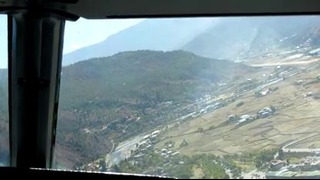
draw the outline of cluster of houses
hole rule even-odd
[[[157,131],[154,131],[150,134],[144,136],[142,140],[137,144],[136,145],[137,148],[131,152],[131,160],[133,165],[137,164],[142,163],[143,159],[143,157],[145,157],[149,151],[153,151],[154,147],[154,144],[157,143],[157,139],[161,132],[160,130],[155,130]]]
[[[157,130],[143,137],[143,140],[137,144],[137,149],[132,152],[131,155],[133,156],[131,156],[133,164],[135,164],[142,163],[143,159],[147,154],[148,156],[148,152],[152,151],[160,155],[161,155],[161,157],[165,159],[169,159],[174,156],[176,156],[180,154],[178,151],[174,151],[172,150],[174,146],[172,143],[168,143],[165,148],[164,148],[160,150],[154,149],[154,144],[157,143],[157,139],[161,132],[160,130]]]
[[[176,152],[169,149],[163,148],[165,149],[162,149],[160,153],[161,155],[164,159],[168,159],[169,158],[180,154],[180,152],[176,151]]]
[[[303,172],[306,174],[310,175],[310,177],[316,176],[319,177],[320,175],[320,174],[317,173],[320,168],[320,158],[318,157],[306,157],[303,161],[297,164],[290,164],[286,161],[280,160],[274,160],[269,163],[270,172],[266,174],[271,174],[276,177],[280,178],[284,176],[287,176],[288,173],[293,174],[297,173],[298,172]]]
[[[319,178],[320,176],[320,157],[318,156],[308,156],[304,158],[299,162],[297,163],[290,163],[289,161],[285,160],[279,160],[275,159],[269,162],[269,170],[270,170],[267,174],[267,179],[271,179],[278,178],[276,179],[283,178],[291,178],[296,176],[296,178]]]
[[[284,167],[288,164],[288,162],[283,160],[277,160],[275,159],[270,162],[269,163],[269,169],[275,171],[275,170],[279,170]]]
[[[256,115],[252,115],[246,114],[240,116],[236,115],[230,115],[228,118],[228,122],[231,123],[235,123],[236,126],[242,125],[253,121],[257,119],[264,118],[266,118],[273,115],[275,111],[275,108],[271,106],[272,107],[266,107],[258,111]]]
[[[204,114],[208,112],[209,111],[211,111],[219,108],[223,106],[221,103],[217,102],[216,103],[208,105],[200,109],[199,113],[202,114]]]
[[[258,118],[266,118],[272,115],[273,115],[273,114],[275,111],[276,110],[272,107],[266,107],[264,108],[259,111],[258,112],[257,114]]]
[[[100,167],[99,163],[90,163],[84,168],[79,168],[76,170],[80,170],[85,169],[87,171],[99,171],[99,170],[103,168],[101,167]]]

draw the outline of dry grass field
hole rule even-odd
[[[217,155],[221,155],[245,152],[249,152],[266,149],[281,147],[288,143],[310,135],[320,132],[320,100],[309,94],[315,94],[320,92],[320,82],[314,81],[319,73],[318,62],[304,67],[312,67],[312,69],[301,70],[296,74],[268,87],[271,88],[278,88],[277,90],[263,97],[256,98],[253,91],[247,93],[240,97],[234,102],[213,112],[204,115],[195,119],[183,123],[176,127],[169,129],[162,137],[162,141],[156,146],[161,149],[167,141],[171,141],[175,142],[175,149],[186,155],[191,155],[199,153],[208,153]],[[235,123],[219,126],[228,120],[228,115],[238,115],[240,116],[245,114],[254,115],[262,108],[272,106],[276,107],[276,111],[273,115],[266,118],[261,118],[236,128]],[[320,135],[295,144],[295,146],[300,147],[318,146],[320,149]],[[188,145],[184,147],[179,146],[184,140],[188,142]],[[242,106],[235,106],[240,102],[244,102]],[[258,74],[252,74],[251,77],[258,76]],[[303,83],[297,84],[300,79]],[[226,94],[232,93],[227,90]],[[299,68],[304,68],[301,64]],[[199,131],[201,127],[203,131]]]

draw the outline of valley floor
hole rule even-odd
[[[318,72],[320,65],[317,58],[307,63],[294,63],[278,64],[274,67],[269,64],[260,65],[260,70],[224,86],[219,98],[213,97],[201,102],[211,108],[196,109],[191,118],[186,118],[181,121],[176,121],[163,125],[150,134],[141,134],[139,140],[123,142],[121,147],[116,148],[114,152],[107,156],[106,162],[110,165],[114,163],[119,164],[120,159],[114,158],[115,154],[124,154],[121,160],[128,159],[133,165],[138,163],[145,158],[149,150],[156,153],[165,160],[178,154],[181,159],[197,155],[210,154],[216,157],[222,157],[238,155],[240,156],[265,151],[280,150],[284,153],[291,153],[295,151],[299,153],[315,153],[320,152],[320,110],[320,78]],[[234,160],[223,162],[226,160],[214,160],[219,165],[224,167],[229,177],[234,176],[230,169],[226,168],[230,162],[242,171],[236,177],[265,178],[267,171],[264,166],[270,166],[270,162],[266,161],[261,165],[263,170],[258,170],[253,161],[246,162]],[[193,178],[201,178],[209,174],[200,166],[191,166]],[[236,87],[240,84],[255,79],[259,83],[253,88],[249,86],[240,90],[230,87]],[[160,174],[167,175],[164,169],[160,168]],[[182,160],[178,164],[186,163]],[[254,158],[260,155],[253,155]],[[222,104],[224,106],[216,106]]]

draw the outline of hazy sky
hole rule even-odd
[[[82,47],[83,47],[100,42],[104,40],[109,36],[129,27],[143,21],[143,19],[135,19],[113,20],[92,20],[80,19],[75,22],[66,22],[64,45],[64,54],[71,52]],[[0,15],[0,68],[6,68],[7,66],[7,21],[5,15]]]

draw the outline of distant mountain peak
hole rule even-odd
[[[201,56],[217,59],[227,59],[233,61],[241,61],[249,58],[256,57],[262,54],[273,53],[279,50],[289,50],[307,42],[309,46],[317,46],[320,42],[318,39],[320,17],[316,16],[283,16],[275,17],[239,17],[217,18],[185,18],[179,19],[175,18],[169,19],[149,19],[121,31],[109,37],[105,40],[97,44],[83,48],[71,53],[65,55],[63,61],[63,65],[68,65],[80,61],[96,57],[106,57],[124,51],[148,50],[169,51],[183,49],[181,50],[189,51]]]

